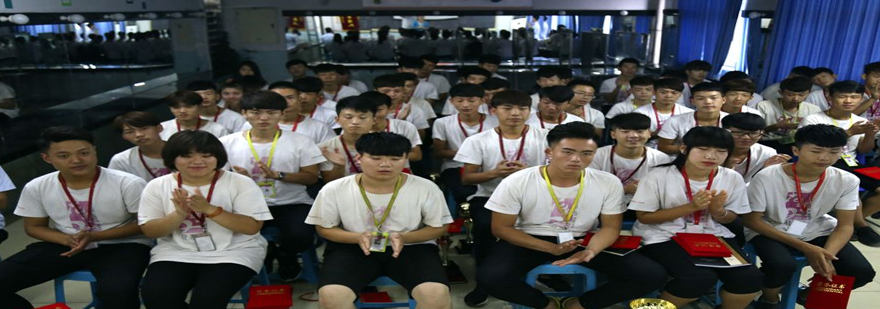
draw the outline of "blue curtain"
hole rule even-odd
[[[712,64],[714,72],[711,72],[710,77],[716,75],[721,69],[727,56],[731,40],[733,36],[737,20],[743,0],[708,1],[702,0],[678,0],[678,7],[680,19],[679,34],[680,38],[678,47],[677,62],[679,66],[693,60],[703,60]]]
[[[94,23],[95,27],[95,34],[103,36],[104,34],[108,32],[115,31],[114,28],[114,22],[96,22]]]
[[[650,33],[654,16],[641,16],[641,15],[636,17],[635,28],[635,32],[638,33]]]
[[[842,81],[848,79],[859,81],[863,65],[880,59],[880,5],[880,1],[872,0],[840,0],[832,1],[810,0],[792,1],[780,0],[777,5],[769,47],[769,51],[765,58],[762,77],[759,84],[760,88],[786,77],[792,67],[803,65],[814,67],[823,66],[832,68]]]
[[[41,33],[64,33],[70,31],[69,25],[65,24],[50,24],[48,25],[35,25],[15,26],[14,28],[16,33],[28,33],[33,36],[37,36]]]
[[[601,31],[604,24],[605,16],[601,15],[602,16],[578,16],[578,27],[580,32],[590,32],[592,28],[597,28]]]
[[[745,32],[747,37],[746,42],[746,54],[744,66],[752,79],[757,81],[760,77],[760,68],[761,57],[764,47],[765,36],[761,31],[761,18],[747,18],[745,25]]]

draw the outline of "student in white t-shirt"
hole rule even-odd
[[[427,82],[434,85],[438,93],[438,102],[445,102],[451,87],[451,86],[447,78],[441,75],[433,74],[432,73],[439,61],[438,57],[434,55],[425,55],[421,57],[423,62],[423,66],[421,70],[417,75],[419,76],[421,82]]]
[[[356,155],[355,146],[356,141],[364,134],[371,132],[374,125],[377,106],[368,100],[358,96],[344,99],[337,104],[337,111],[339,115],[336,119],[342,128],[341,134],[337,137],[326,140],[318,145],[327,161],[320,167],[322,179],[326,183],[336,179],[362,172],[358,162],[354,159]]]
[[[339,82],[341,85],[345,85],[350,87],[354,89],[359,93],[363,93],[369,90],[367,86],[364,82],[357,80],[351,78],[351,73],[347,66],[341,65],[337,65],[338,70],[339,74]]]
[[[321,87],[323,87],[323,83],[319,78],[307,76],[296,80],[292,83],[299,94],[300,114],[318,121],[327,125],[334,129],[340,128],[336,120],[336,102],[326,100],[321,94]]]
[[[199,112],[202,119],[211,121],[219,124],[226,128],[229,133],[233,133],[243,131],[242,127],[247,122],[242,115],[234,111],[220,107],[217,104],[220,98],[218,90],[215,84],[210,81],[195,81],[187,84],[187,90],[195,92],[201,96],[203,100],[201,104]]]
[[[573,122],[584,122],[584,119],[568,113],[565,111],[574,95],[571,89],[566,86],[552,86],[539,89],[540,100],[536,110],[530,116],[526,122],[527,125],[540,128],[544,130],[549,130],[558,125]]]
[[[796,77],[805,77],[811,80],[814,76],[814,72],[812,68],[807,66],[798,66],[791,69],[789,75],[785,79]],[[780,83],[774,83],[769,86],[762,91],[761,96],[766,100],[779,99],[781,95],[780,91]],[[821,90],[821,87],[812,85],[812,91]]]
[[[638,113],[624,113],[610,120],[610,135],[616,144],[602,147],[597,150],[590,165],[591,168],[615,175],[623,187],[624,195],[622,202],[624,206],[628,205],[638,187],[639,182],[642,178],[659,165],[670,162],[672,158],[668,155],[657,150],[646,146],[646,143],[651,136],[650,129],[651,121],[648,116]],[[625,216],[626,220],[636,220],[633,212],[627,212]]]
[[[446,207],[442,192],[435,184],[423,178],[401,173],[411,146],[406,138],[393,133],[376,132],[364,135],[356,144],[357,153],[355,157],[364,171],[328,183],[319,193],[305,223],[313,225],[320,236],[327,241],[318,290],[319,300],[322,308],[352,308],[359,292],[377,277],[386,276],[403,286],[422,308],[451,308],[450,295],[446,273],[441,261],[435,239],[446,233],[447,225],[453,221]]]
[[[739,99],[747,99],[747,102],[743,105],[747,107],[755,108],[759,102],[763,101],[764,99],[760,94],[756,93],[756,86],[747,73],[740,71],[729,71],[720,77],[719,80],[722,84],[727,84],[728,81],[742,80],[746,81],[752,85],[749,89],[753,89],[751,94],[738,93]],[[733,88],[741,89],[738,91],[746,91],[742,89],[747,89],[744,83],[739,82],[730,86]],[[730,108],[725,112],[731,113],[736,108]],[[743,109],[743,112],[750,111],[747,109]],[[735,99],[731,97],[728,101]],[[745,97],[750,95],[750,99]],[[737,87],[733,87],[734,85],[738,85]]]
[[[569,106],[566,112],[581,118],[586,122],[592,124],[595,128],[598,136],[602,136],[605,125],[605,115],[600,111],[592,107],[591,104],[596,95],[596,87],[589,81],[582,79],[574,79],[565,86],[570,88],[574,94],[572,98],[569,102]]]
[[[776,98],[763,101],[758,103],[757,109],[761,111],[765,118],[766,126],[764,130],[770,134],[769,139],[779,143],[780,147],[789,148],[793,142],[793,138],[796,130],[800,122],[807,116],[822,111],[819,107],[804,101],[808,94],[813,81],[806,77],[796,76],[782,81],[780,84],[780,95]]]
[[[634,112],[646,115],[650,118],[651,122],[650,128],[651,134],[651,138],[646,145],[655,149],[657,148],[657,135],[662,129],[664,125],[672,116],[694,112],[692,109],[676,103],[679,99],[682,91],[684,87],[681,81],[675,78],[662,78],[654,81],[654,93],[655,101],[651,104],[637,108]]]
[[[410,106],[410,108],[419,108],[429,123],[433,123],[433,121],[437,116],[431,102],[423,98],[417,97],[414,96],[414,91],[421,82],[415,73],[402,72],[397,75],[405,81],[404,88],[405,92],[404,99],[405,104]]]
[[[198,131],[186,131],[176,135],[169,140],[163,152],[163,160],[174,172],[151,181],[144,190],[139,209],[138,223],[146,236],[158,239],[151,253],[150,264],[144,277],[141,292],[145,308],[225,308],[232,296],[262,268],[268,242],[259,234],[264,221],[273,220],[260,188],[248,177],[221,169],[227,162],[227,155],[221,142],[214,136]]]
[[[859,105],[853,112],[854,114],[861,115],[870,120],[880,118],[880,61],[871,63],[865,65],[861,76],[865,83],[864,82],[865,89],[862,101]]]
[[[411,123],[417,128],[419,136],[423,138],[426,136],[426,131],[429,127],[428,119],[421,109],[415,107],[411,104],[407,104],[406,99],[405,80],[401,75],[395,74],[389,74],[376,77],[373,81],[375,90],[388,96],[391,100],[391,106],[387,107],[390,109],[387,113],[383,114],[387,119],[397,119]]]
[[[777,154],[775,149],[757,143],[763,134],[763,127],[764,121],[760,116],[748,113],[739,113],[730,115],[722,119],[722,127],[730,132],[733,137],[735,145],[734,150],[730,154],[725,167],[729,168],[739,173],[743,178],[744,182],[748,185],[752,177],[761,170],[774,165],[784,163],[791,160],[791,156],[784,154]]]
[[[477,67],[462,67],[457,70],[457,75],[460,76],[459,83],[466,83],[480,85],[490,79],[491,73],[484,69]],[[450,115],[455,114],[456,110],[454,106],[447,97],[441,112],[442,115]]]
[[[450,99],[457,111],[456,115],[441,118],[435,121],[433,128],[433,147],[434,155],[442,160],[440,177],[447,191],[454,196],[455,202],[450,208],[455,209],[458,204],[465,202],[467,197],[475,193],[477,186],[469,185],[463,185],[461,181],[461,171],[463,164],[453,160],[458,151],[466,138],[480,133],[484,131],[493,130],[498,124],[497,118],[479,112],[479,107],[484,106],[483,99],[486,95],[481,86],[463,83],[452,87],[449,92]]]
[[[7,191],[13,190],[16,188],[15,185],[5,171],[0,166],[0,210],[4,209],[8,206],[8,202]],[[0,244],[8,238],[8,232],[5,231],[5,220],[0,212]]]
[[[492,74],[490,78],[497,78],[507,80],[507,78],[497,73],[500,66],[502,60],[500,56],[493,54],[482,54],[478,59],[478,67],[482,68],[488,71]]]
[[[653,83],[654,85],[654,79],[650,76],[638,76],[629,81],[629,84],[631,88],[632,95],[624,101],[614,104],[605,116],[610,119],[615,117],[618,115],[632,112],[639,107],[651,104],[653,100],[654,92]]]
[[[856,176],[831,166],[839,158],[848,135],[841,128],[823,124],[804,127],[797,131],[794,153],[798,156],[798,163],[771,166],[757,174],[748,189],[749,202],[752,212],[744,216],[747,237],[754,246],[762,262],[761,269],[764,273],[763,292],[758,308],[778,308],[780,290],[787,283],[797,268],[793,253],[803,254],[814,271],[830,280],[832,275],[852,276],[856,278],[853,288],[860,288],[874,279],[875,271],[865,257],[849,241],[853,233],[853,220],[856,216],[859,203],[859,181]],[[830,213],[834,210],[834,218]]]
[[[811,91],[805,101],[813,104],[819,107],[823,111],[827,110],[830,106],[826,97],[827,88],[836,81],[837,75],[830,68],[824,67],[821,67],[813,69],[813,75],[812,79],[815,86],[821,87],[821,90],[813,90],[811,87]]]
[[[489,116],[493,116],[490,112],[489,102],[491,102],[493,96],[501,91],[510,90],[510,84],[507,80],[496,78],[491,78],[478,85],[483,88],[485,94],[483,98],[483,104],[479,106],[478,111],[480,113]],[[571,105],[569,103],[569,108]]]
[[[525,121],[530,113],[531,101],[526,93],[521,91],[509,90],[494,95],[491,102],[491,110],[498,117],[499,126],[492,130],[487,130],[466,138],[453,159],[463,164],[462,185],[477,185],[477,192],[469,198],[471,216],[474,221],[474,251],[477,268],[483,264],[495,241],[495,237],[491,231],[491,212],[484,207],[490,196],[502,179],[515,172],[531,166],[546,164],[546,131],[536,127],[526,125]],[[467,304],[478,304],[486,302],[488,295],[483,287],[478,284],[465,298]]]
[[[286,62],[285,66],[286,66],[287,70],[291,77],[288,81],[292,82],[299,78],[306,77],[309,70],[308,63],[300,59],[293,59]]]
[[[735,147],[733,139],[727,130],[712,126],[693,128],[685,135],[677,157],[672,163],[655,169],[642,179],[628,209],[636,211],[638,220],[633,227],[633,235],[642,236],[644,245],[640,251],[664,266],[672,279],[666,285],[661,297],[679,307],[694,301],[716,285],[719,279],[723,284],[720,295],[725,308],[746,308],[760,291],[762,275],[755,265],[730,268],[713,268],[696,266],[686,252],[672,237],[679,233],[694,233],[709,234],[721,237],[735,250],[740,251],[741,245],[734,240],[735,233],[724,226],[750,211],[746,191],[746,186],[739,174],[732,170],[722,167]]]
[[[706,82],[712,82],[712,81],[705,79],[712,70],[712,66],[709,62],[701,60],[694,60],[685,64],[684,69],[686,75],[686,79],[682,93],[682,97],[680,101],[682,103],[687,107],[697,109],[696,103],[692,101],[692,88],[698,84]]]
[[[129,173],[148,181],[170,173],[169,169],[163,163],[161,155],[165,142],[160,137],[160,133],[163,129],[157,117],[151,113],[136,111],[121,115],[114,119],[114,127],[122,133],[122,138],[136,146],[116,154],[111,158],[108,168]]]
[[[613,175],[586,167],[590,164],[597,148],[595,131],[591,124],[584,123],[570,123],[554,127],[547,135],[549,161],[547,165],[530,167],[510,175],[501,182],[486,204],[486,208],[492,211],[492,231],[500,239],[477,272],[477,281],[496,298],[532,308],[564,308],[605,307],[634,298],[640,297],[663,286],[667,279],[666,271],[659,264],[637,252],[619,256],[601,252],[618,239],[626,206],[621,203],[623,188]],[[527,284],[522,278],[535,267],[550,262],[558,266],[579,264],[610,276],[607,283],[564,302],[547,297],[539,290]],[[584,237],[589,233],[595,233],[583,251],[577,246],[582,242],[574,239]]]
[[[420,146],[422,141],[416,128],[413,124],[399,119],[390,118],[390,107],[392,103],[392,98],[383,93],[376,91],[371,91],[358,97],[370,102],[376,106],[375,120],[372,127],[372,132],[388,132],[398,134],[407,138],[413,147],[408,153],[408,162],[416,162],[422,160],[422,152]],[[404,166],[409,169],[409,163]]]
[[[210,133],[219,138],[228,134],[228,130],[221,125],[208,120],[201,119],[199,115],[200,105],[203,100],[201,96],[194,92],[190,91],[177,91],[165,97],[165,101],[175,118],[161,123],[163,129],[160,133],[160,138],[167,141],[172,136],[176,133],[186,130],[198,130]]]
[[[541,67],[535,72],[537,77],[536,82],[537,90],[548,87],[555,86],[563,86],[567,84],[562,80],[563,70],[561,68],[551,67]],[[532,103],[531,107],[533,111],[537,110],[540,99],[540,95],[537,91],[530,96]]]
[[[220,90],[220,94],[221,100],[217,104],[219,107],[231,110],[237,113],[241,112],[240,100],[243,95],[243,89],[241,85],[236,82],[226,82],[221,85]]]
[[[292,281],[299,273],[301,269],[296,259],[297,254],[312,247],[314,242],[314,228],[303,223],[314,200],[307,193],[306,186],[314,184],[319,180],[319,164],[326,161],[317,145],[307,136],[280,129],[278,123],[287,107],[284,97],[274,92],[262,90],[246,94],[242,101],[243,113],[253,128],[242,132],[228,135],[220,139],[228,156],[228,163],[232,171],[250,177],[260,188],[274,219],[265,226],[275,226],[279,230],[278,243],[279,276],[285,281]]]
[[[604,80],[598,92],[605,96],[606,102],[613,103],[622,102],[631,95],[631,88],[629,82],[631,79],[635,78],[640,66],[639,61],[633,58],[624,58],[619,62],[617,67],[620,72],[620,75],[616,77]]]
[[[432,83],[418,83],[413,91],[412,97],[424,99],[432,103],[439,101],[439,95],[437,89]],[[412,73],[417,75],[422,72],[424,66],[424,62],[421,58],[402,57],[398,64],[397,73]],[[378,90],[378,87],[374,83],[373,88]]]
[[[341,85],[339,79],[339,70],[335,64],[323,63],[312,68],[315,74],[323,83],[321,94],[325,100],[337,102],[345,97],[355,96],[359,94],[355,89],[345,85]]]
[[[762,112],[749,106],[748,104],[754,96],[755,86],[749,79],[735,79],[723,83],[725,102],[722,106],[721,111],[731,114],[742,113],[751,113],[759,116],[764,117]]]
[[[102,304],[108,308],[140,308],[138,293],[141,276],[149,261],[150,240],[142,236],[136,221],[139,201],[146,181],[128,173],[103,168],[97,165],[97,153],[91,133],[82,129],[67,127],[51,127],[44,130],[39,143],[43,160],[53,166],[57,171],[33,179],[24,186],[14,213],[24,219],[24,232],[39,241],[29,245],[23,250],[4,259],[0,264],[0,302],[4,308],[33,308],[28,300],[16,294],[20,290],[48,281],[75,271],[90,270],[97,280],[96,287]]]
[[[284,97],[287,103],[287,107],[283,112],[281,119],[277,125],[281,130],[299,133],[308,136],[316,144],[317,144],[337,135],[329,126],[314,119],[301,114],[301,106],[299,98],[299,92],[293,83],[285,81],[281,81],[270,84],[268,90],[276,93]],[[243,126],[243,130],[252,129],[249,123]]]
[[[680,114],[675,116],[671,116],[657,134],[658,138],[658,150],[662,151],[668,154],[676,155],[680,150],[680,142],[684,135],[692,128],[700,126],[711,126],[720,127],[722,118],[728,114],[720,110],[725,101],[723,94],[724,87],[718,83],[700,83],[690,89],[693,95],[691,101],[696,108],[695,112],[687,114]]]

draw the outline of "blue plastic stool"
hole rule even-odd
[[[415,309],[416,305],[416,300],[409,298],[407,302],[399,302],[377,303],[362,303],[359,299],[354,302],[356,308],[397,308],[402,307],[406,308]],[[386,276],[382,276],[373,281],[369,286],[394,286],[399,284],[394,281]]]
[[[544,274],[573,275],[577,279],[573,281],[572,290],[563,292],[545,292],[544,294],[549,296],[566,297],[576,297],[587,291],[597,288],[597,273],[591,269],[578,265],[556,266],[549,264],[544,264],[533,269],[527,273],[525,280],[528,285],[535,287],[536,285],[538,276]],[[521,305],[511,303],[514,309],[523,309],[528,308]]]
[[[96,293],[96,279],[90,271],[82,270],[84,271],[78,271],[56,278],[54,282],[55,296],[55,303],[66,303],[66,300],[64,286],[64,281],[81,281],[90,283],[92,297],[92,301],[82,309],[96,308],[98,301]]]
[[[299,256],[303,260],[302,265],[302,273],[299,278],[303,279],[310,284],[318,284],[318,277],[319,261],[317,255],[316,248],[320,246],[323,243],[320,237],[316,237],[315,244],[310,248],[300,253]],[[266,228],[261,231],[261,235],[269,242],[277,242],[279,231],[277,227],[272,226]],[[261,276],[260,280],[268,283],[270,280],[270,274],[266,272],[264,267],[259,275]]]

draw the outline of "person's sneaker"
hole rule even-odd
[[[293,262],[280,263],[278,271],[279,276],[283,282],[292,282],[301,275],[302,268],[298,262],[294,260]]]
[[[856,234],[859,242],[867,246],[874,247],[880,247],[880,235],[873,230],[870,226],[864,226],[866,227],[856,228],[853,234]]]
[[[488,301],[488,297],[489,297],[488,293],[483,290],[479,288],[475,288],[474,290],[469,293],[464,297],[464,301],[467,306],[472,307],[479,307],[485,305]]]
[[[572,290],[572,286],[566,279],[563,275],[541,275],[537,277],[537,282],[557,292],[570,291]]]
[[[779,309],[781,308],[779,303],[771,303],[767,302],[762,299],[759,299],[755,304],[755,309]]]

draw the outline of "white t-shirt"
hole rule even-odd
[[[830,117],[823,112],[812,114],[803,118],[799,124],[799,128],[815,124],[827,124],[836,126],[841,128],[847,130],[855,123],[863,121],[868,121],[864,118],[856,115],[851,115],[850,120],[837,120]],[[847,143],[844,148],[844,155],[850,155],[855,158],[858,145],[865,134],[857,134],[849,137]]]
[[[434,122],[432,135],[433,139],[442,140],[446,142],[447,146],[450,150],[458,150],[466,138],[477,134],[484,131],[492,130],[499,125],[496,117],[492,116],[486,116],[482,123],[470,126],[462,122],[459,128],[458,116],[449,116],[438,119]],[[463,163],[458,162],[450,159],[444,159],[441,167],[441,171],[451,168],[458,168],[463,167]],[[461,132],[463,128],[466,133]]]
[[[321,98],[317,104],[317,106],[318,106],[335,111],[337,104],[338,104],[336,100],[332,100],[324,98]]]
[[[220,139],[223,144],[228,156],[228,167],[237,166],[245,168],[250,174],[253,181],[259,185],[269,206],[297,204],[311,204],[313,200],[306,191],[306,185],[280,181],[266,178],[262,170],[257,166],[251,149],[244,135],[250,131],[245,131],[228,135]],[[321,151],[307,136],[297,133],[286,131],[282,131],[277,143],[270,168],[275,171],[290,173],[299,173],[301,168],[319,164],[326,161]],[[263,164],[268,164],[272,142],[266,143],[254,143],[254,148]]]
[[[76,201],[76,207],[72,204],[61,185],[59,178],[59,172],[53,172],[34,179],[26,184],[23,189],[14,213],[18,216],[36,218],[49,218],[50,227],[64,234],[72,235],[84,230],[88,229],[87,212],[90,188],[68,190]],[[102,231],[112,229],[135,221],[142,192],[146,184],[144,180],[128,173],[104,168],[100,168],[100,175],[93,194],[91,225],[94,231]],[[109,240],[97,241],[98,244],[112,244],[133,242],[148,245],[153,244],[150,240],[141,235]]]
[[[16,188],[13,182],[0,166],[0,192],[4,192],[12,190]],[[0,215],[0,229],[5,228],[5,221],[1,212]]]
[[[530,126],[537,127],[548,131],[559,125],[574,122],[585,122],[584,119],[569,113],[563,113],[564,117],[559,123],[551,123],[542,121],[538,116],[537,113],[531,113],[530,117],[526,120],[526,124]]]
[[[665,114],[659,111],[655,112],[652,104],[639,107],[634,112],[640,113],[646,115],[650,118],[651,122],[650,130],[652,133],[662,129],[667,120],[673,116],[683,114],[693,113],[693,110],[683,105],[675,104],[671,113]],[[658,145],[657,139],[651,139],[646,144],[648,147],[656,149]]]
[[[616,154],[613,155],[614,165],[611,161],[612,145],[602,147],[597,150],[589,167],[593,169],[613,174],[622,185],[628,185],[643,178],[657,166],[671,161],[672,157],[658,150],[649,147],[645,147],[645,151],[644,164],[641,159],[630,159],[624,158]],[[626,193],[622,201],[624,206],[628,205],[633,195]]]
[[[413,107],[416,107],[421,110],[427,119],[433,119],[438,118],[431,103],[426,100],[422,98],[416,98],[414,97],[409,100],[408,104],[412,104]]]
[[[461,163],[481,166],[480,172],[492,170],[505,158],[511,161],[515,160],[523,137],[512,140],[503,138],[503,147],[499,146],[499,133],[495,130],[484,130],[483,132],[466,138],[453,160]],[[519,161],[525,163],[526,166],[535,166],[547,164],[545,151],[548,147],[546,140],[546,131],[533,126],[528,126],[522,153]],[[501,180],[497,178],[477,185],[477,192],[471,197],[489,197]]]
[[[16,95],[14,89],[8,85],[4,83],[0,82],[0,101],[11,98],[14,99]],[[17,107],[13,109],[0,108],[0,113],[6,114],[10,118],[15,118],[19,116],[20,109]]]
[[[406,117],[405,121],[414,125],[418,129],[426,129],[430,127],[427,116],[423,112],[420,108],[414,106],[410,108],[410,112]],[[387,120],[396,119],[396,110],[391,110],[386,116]],[[400,108],[401,112],[405,106],[401,103]]]
[[[585,106],[584,105],[583,110],[584,117],[583,118],[584,121],[591,124],[595,127],[599,129],[605,129],[605,121],[606,117],[602,112],[594,108]]]
[[[327,108],[322,106],[316,106],[316,107],[310,115],[309,113],[309,117],[331,127],[332,129],[341,128],[341,126],[336,122],[337,114],[334,109]]]
[[[785,110],[776,98],[772,100],[766,100],[758,103],[757,108],[764,116],[766,125],[769,126],[785,120],[794,118],[794,123],[799,123],[804,118],[809,115],[822,112],[822,111],[818,106],[805,102],[800,103],[795,113],[791,113]],[[779,131],[782,133],[787,133]]]
[[[327,125],[309,117],[303,117],[301,121],[297,124],[289,124],[279,123],[278,126],[281,130],[286,131],[294,132],[308,136],[316,144],[336,136],[336,133]],[[247,122],[242,128],[242,131],[249,130],[253,127]]]
[[[766,161],[777,154],[777,150],[757,143],[750,147],[749,159],[745,160],[738,165],[734,166],[733,170],[742,175],[745,183],[749,184],[751,180],[757,173],[763,169],[763,166]]]
[[[616,87],[617,87],[616,82],[619,77],[615,77],[604,80],[601,84],[599,92],[601,94],[605,94],[613,92]],[[616,102],[620,102],[625,100],[626,98],[630,96],[631,92],[631,88],[628,83],[621,86]]]
[[[610,119],[616,116],[621,114],[630,113],[634,111],[639,107],[633,103],[631,98],[627,98],[625,101],[614,104],[605,116]],[[650,105],[649,103],[645,105]]]
[[[670,209],[689,203],[685,188],[685,182],[679,169],[673,166],[667,166],[653,170],[641,180],[638,188],[629,206],[629,210],[653,212],[663,209]],[[736,214],[745,214],[750,212],[745,183],[740,175],[734,171],[726,168],[718,168],[711,189],[719,191],[723,190],[727,192],[727,200],[724,206],[727,210]],[[686,225],[693,225],[693,215],[687,215],[676,219],[658,224],[644,224],[637,221],[633,228],[633,235],[642,236],[645,245],[668,241],[677,233],[687,233]],[[733,233],[721,224],[714,221],[708,211],[704,211],[700,224],[703,228],[703,233],[730,238],[734,237]],[[695,181],[691,180],[690,184],[693,195],[707,186],[708,181]]]
[[[746,113],[753,114],[763,117],[761,118],[764,118],[764,114],[759,110],[754,108],[747,105],[743,105],[740,109],[741,114],[742,113]]]
[[[532,101],[531,110],[533,111],[537,110],[539,102],[540,102],[540,97],[539,93],[535,93],[531,95],[530,94],[531,103]]]
[[[377,230],[374,219],[381,219],[392,197],[393,193],[381,194],[366,193],[372,207],[372,213],[364,201],[355,174],[329,182],[321,189],[304,223],[329,228],[338,227],[346,231],[360,233]],[[426,226],[439,227],[453,222],[442,192],[435,184],[428,180],[417,176],[408,175],[403,183],[388,215],[382,226],[382,232],[397,232],[404,233],[418,230]],[[423,243],[435,244],[434,239]]]
[[[761,95],[757,93],[753,93],[753,95],[751,99],[746,103],[746,106],[754,108],[756,108],[757,104],[760,102],[765,100]]]
[[[360,172],[360,168],[359,164],[355,158],[357,151],[353,145],[351,146],[344,145],[341,139],[341,135],[336,137],[326,140],[318,145],[319,149],[327,148],[331,152],[337,152],[341,154],[346,154],[346,162],[344,170],[344,175],[346,176],[358,173]],[[331,171],[334,167],[333,163],[328,160],[319,166],[321,171]],[[409,164],[407,160],[407,166]]]
[[[349,82],[348,86],[353,88],[360,93],[363,93],[369,91],[369,89],[365,83],[361,81],[353,79],[350,79]]]
[[[812,92],[806,97],[805,101],[817,106],[820,110],[824,112],[830,108],[830,104],[826,98],[824,90],[817,90]]]
[[[248,122],[241,114],[235,112],[228,109],[222,109],[222,111],[217,115],[209,117],[210,116],[200,116],[201,119],[211,121],[221,125],[230,133],[239,132],[243,130],[243,126]]]
[[[680,114],[670,117],[658,133],[657,136],[661,138],[678,141],[691,129],[696,126],[695,113],[690,113],[686,114]],[[720,127],[721,119],[728,115],[727,113],[722,111],[720,114],[718,121],[718,126]],[[653,110],[651,110],[652,114]]]
[[[854,175],[836,168],[830,167],[826,169],[826,178],[808,207],[808,215],[801,214],[794,180],[784,173],[781,165],[774,165],[763,170],[754,177],[748,189],[748,194],[751,210],[755,212],[764,212],[762,219],[779,231],[786,232],[795,219],[807,223],[806,227],[801,235],[789,235],[804,241],[809,241],[818,237],[830,235],[837,225],[837,219],[827,214],[833,210],[856,210],[859,204],[859,179]],[[801,191],[804,197],[814,190],[819,181],[818,180],[801,184]],[[750,239],[759,234],[749,229],[745,229],[746,238]]]
[[[439,99],[438,91],[435,86],[431,83],[421,83],[420,81],[414,89],[412,97],[417,98],[436,100]]]
[[[208,264],[231,263],[246,266],[257,272],[262,268],[268,242],[259,234],[249,235],[234,232],[218,224],[209,218],[205,218],[205,226],[215,245],[216,251],[198,251],[193,235],[199,233],[200,227],[198,219],[191,214],[171,233],[157,239],[157,245],[152,249],[150,263],[165,261],[200,264]],[[258,221],[265,221],[273,219],[259,188],[249,177],[230,172],[223,172],[216,184],[209,204],[223,208],[227,212],[250,217]],[[152,180],[144,189],[137,220],[141,226],[150,221],[163,218],[177,210],[171,199],[172,191],[179,187],[174,173]],[[210,184],[198,187],[206,198],[211,188]],[[192,195],[195,191],[195,187],[185,185],[181,186]]]
[[[443,93],[448,93],[451,88],[449,81],[443,76],[434,74],[430,74],[427,78],[423,79],[418,79],[422,82],[426,82],[430,83],[434,85],[438,93],[442,94]]]
[[[327,100],[338,102],[340,100],[347,97],[356,96],[360,94],[356,89],[342,84],[336,93],[329,93],[322,91],[323,97]]]
[[[541,172],[542,166],[535,166],[514,173],[502,180],[487,202],[485,208],[502,214],[517,215],[515,228],[531,235],[542,236],[556,236],[562,231],[572,232],[575,237],[582,237],[599,226],[599,215],[616,215],[626,211],[625,205],[621,203],[623,188],[613,175],[592,169],[585,169],[583,189],[576,208],[568,224],[563,220],[572,207],[580,186],[562,187],[553,186],[554,192],[565,213],[560,212],[549,191]]]
[[[210,133],[218,138],[229,134],[229,131],[221,125],[210,121],[206,121],[202,120],[201,126],[197,129],[200,130],[205,131]],[[166,141],[174,134],[180,131],[177,125],[176,119],[172,119],[161,123],[163,130],[159,134],[161,139]]]
[[[781,98],[780,87],[780,83],[774,83],[766,88],[760,95],[765,99],[763,100],[777,99]],[[817,90],[821,91],[822,89],[821,87],[814,85],[811,86],[811,91],[817,91]],[[810,102],[809,100],[806,101]]]
[[[140,152],[139,147],[133,147],[116,154],[111,159],[108,168],[125,172],[139,177],[147,181],[149,181],[157,177],[171,173],[171,170],[164,165],[164,161],[160,158],[151,158],[146,156],[142,156]],[[144,159],[141,162],[141,157]]]

